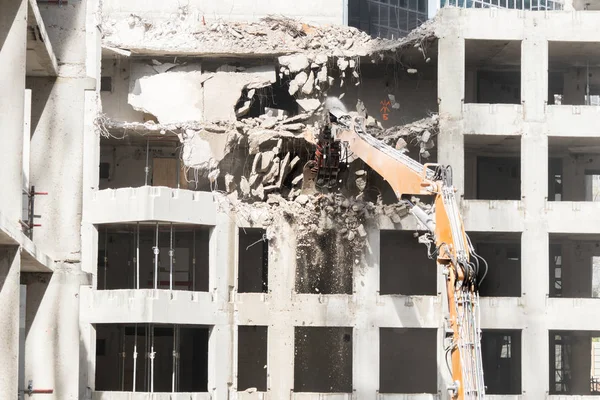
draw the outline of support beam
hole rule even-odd
[[[5,399],[17,399],[19,376],[19,314],[20,292],[20,256],[21,250],[16,246],[0,247],[0,310],[3,310],[0,314],[0,345],[0,362],[2,373],[0,373],[0,398]]]

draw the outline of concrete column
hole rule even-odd
[[[521,240],[522,301],[527,310],[528,317],[526,327],[522,332],[522,348],[527,350],[522,352],[522,387],[527,399],[543,398],[549,389],[548,377],[549,359],[549,342],[546,309],[546,304],[549,292],[549,238],[547,224],[545,217],[545,200],[548,190],[548,139],[545,132],[545,124],[536,122],[526,122],[521,140],[521,185],[522,205],[525,209],[524,229]]]
[[[211,330],[209,340],[208,381],[208,389],[214,400],[225,400],[229,398],[228,394],[229,388],[233,381],[232,361],[233,359],[233,338],[234,340],[233,330],[231,325],[215,325]]]
[[[438,89],[439,107],[440,115],[457,119],[461,118],[465,87],[465,40],[454,31],[450,31],[438,40]]]
[[[292,228],[287,224],[278,227],[275,241],[270,242],[269,249],[269,266],[268,283],[272,306],[272,318],[273,324],[269,326],[268,337],[268,388],[272,399],[287,399],[294,387],[294,352],[295,348],[293,316],[289,315],[289,311],[292,307],[292,296],[295,286],[296,262],[296,246],[295,235]]]
[[[268,387],[271,399],[286,399],[290,398],[290,394],[294,387],[294,350],[295,352],[294,331],[295,327],[291,323],[287,324],[284,318],[280,318],[280,321],[276,324],[269,326],[268,337]]]
[[[533,400],[546,398],[546,394],[549,389],[549,335],[547,327],[544,323],[542,316],[531,316],[527,328],[522,331],[522,355],[521,359],[522,367],[522,388],[524,400]]]
[[[236,256],[235,252],[237,248],[234,244],[237,236],[235,223],[225,213],[219,213],[217,217],[216,225],[211,232],[209,242],[209,289],[213,294],[215,300],[220,304],[221,308],[226,308],[230,300],[230,293],[235,285],[234,281],[235,265]]]
[[[373,317],[377,311],[376,294],[380,287],[380,232],[377,228],[368,232],[367,242],[371,253],[367,251],[360,264],[354,268],[354,294],[357,306],[355,323],[353,335],[353,387],[357,399],[376,400],[379,387],[379,327],[372,323]]]
[[[54,389],[54,396],[49,399],[78,399],[80,379],[73,375],[73,371],[79,371],[80,359],[95,358],[95,353],[80,354],[81,346],[79,315],[80,286],[89,284],[89,276],[80,272],[79,265],[72,266],[57,264],[54,274],[29,273],[23,276],[23,281],[27,286],[26,320],[25,382],[32,380],[34,388]]]
[[[0,168],[0,180],[3,194],[0,198],[0,212],[6,216],[16,227],[21,216],[23,131],[24,127],[23,123],[25,95],[26,55],[27,31],[27,18],[28,2],[24,0],[0,0],[0,87],[2,91],[0,98],[0,133],[2,137],[2,146],[0,146],[0,158],[2,162],[2,168]]]
[[[21,249],[15,246],[7,247],[0,247],[0,310],[3,310],[0,314],[0,363],[1,367],[0,378],[0,398],[5,399],[17,399],[19,376],[19,315],[20,293],[20,259]]]
[[[521,66],[521,99],[524,105],[524,117],[526,121],[539,121],[545,119],[545,104],[547,100],[548,88],[548,43],[546,39],[533,36],[529,36],[522,41]],[[527,32],[537,32],[532,29]]]
[[[456,196],[459,200],[465,194],[465,163],[464,136],[462,130],[462,121],[443,117],[440,120],[440,133],[438,136],[438,145],[437,147],[438,163],[452,166],[453,183],[457,190]]]

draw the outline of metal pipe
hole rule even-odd
[[[195,281],[196,277],[196,234],[195,229],[193,229],[193,233],[192,252],[192,291],[196,291],[196,285]]]
[[[140,289],[140,261],[139,257],[140,249],[140,225],[138,221],[137,223],[137,229],[136,250],[136,289]],[[136,328],[137,330],[137,326],[136,324]]]
[[[133,357],[133,376],[132,391],[136,393],[137,363],[137,357],[138,353],[137,350],[137,336],[138,332],[137,327],[137,323],[135,325],[134,332],[134,336]]]
[[[173,289],[173,258],[174,254],[173,243],[173,223],[171,223],[170,226],[170,246],[169,250],[170,276],[169,285],[171,292]]]
[[[157,221],[156,225],[155,244],[155,245],[153,249],[154,255],[154,289],[158,289],[158,269],[159,255],[160,251],[158,245],[159,247],[159,224]]]
[[[144,171],[145,171],[145,184],[143,185],[147,186],[148,185],[149,171],[150,173],[149,162],[149,139],[147,139],[146,154],[146,163]]]
[[[151,345],[150,360],[150,392],[153,393],[154,391],[154,360],[155,356],[154,347],[154,327],[152,323],[150,326],[150,334],[151,340],[150,347]]]

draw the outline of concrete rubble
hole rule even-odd
[[[244,23],[219,20],[210,21],[200,10],[186,10],[178,18],[160,19],[151,19],[132,14],[124,19],[105,17],[102,24],[103,46],[118,49],[125,49],[132,52],[180,55],[186,54],[223,56],[228,54],[260,56],[265,55],[283,55],[295,53],[305,53],[308,57],[290,58],[289,63],[291,70],[301,70],[306,68],[313,62],[324,62],[323,57],[347,57],[366,56],[375,53],[397,49],[434,36],[434,25],[430,20],[413,31],[407,37],[397,40],[373,39],[367,34],[353,27],[327,25],[319,26],[307,24],[290,18],[270,16],[263,18],[258,22]]]

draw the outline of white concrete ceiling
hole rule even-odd
[[[521,62],[521,41],[499,40],[465,40],[465,58],[467,66],[478,67],[487,67],[492,68],[504,66],[519,66]]]

